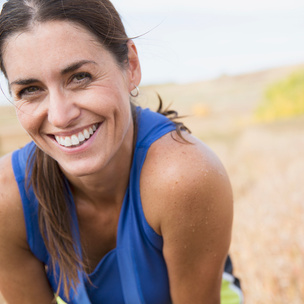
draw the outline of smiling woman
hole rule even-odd
[[[230,260],[227,256],[231,236],[232,216],[232,195],[229,180],[221,163],[211,150],[197,139],[191,136],[183,124],[175,121],[177,114],[173,111],[162,111],[161,105],[157,113],[133,105],[132,99],[138,95],[141,71],[135,43],[127,37],[118,14],[108,0],[9,0],[4,4],[0,19],[0,66],[9,83],[19,121],[33,141],[23,148],[3,157],[0,161],[0,288],[8,303],[51,303],[55,299],[60,303],[115,303],[120,304],[219,303],[225,299],[233,303],[241,303],[242,295],[232,274]]]
[[[73,23],[64,21],[50,21],[35,26],[33,30],[14,36],[8,37],[4,46],[3,59],[5,71],[8,78],[16,106],[18,119],[24,128],[33,139],[39,148],[58,162],[65,174],[86,175],[105,166],[124,147],[132,146],[132,121],[130,109],[129,93],[140,80],[140,72],[139,65],[134,44],[131,40],[127,42],[128,51],[128,66],[124,68],[119,67],[113,55],[98,43],[92,33]],[[88,137],[80,146],[78,138],[78,134]],[[60,145],[55,148],[57,144],[56,138],[60,138]],[[59,57],[57,50],[62,50]],[[25,65],[25,61],[31,64]]]

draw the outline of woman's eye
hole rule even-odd
[[[20,99],[21,98],[25,95],[25,96],[28,95],[32,95],[36,93],[40,90],[40,88],[36,86],[32,86],[25,88],[20,91],[17,95]]]
[[[79,73],[74,76],[74,79],[79,82],[80,81],[87,79],[90,79],[91,77],[91,75],[90,74],[86,72],[81,72],[83,73]]]

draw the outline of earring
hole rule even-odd
[[[135,85],[133,86],[135,87],[130,93],[130,95],[135,98],[138,97],[139,93],[140,93],[139,88]],[[133,92],[134,91],[136,92]]]

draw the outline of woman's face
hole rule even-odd
[[[22,32],[9,37],[5,44],[3,56],[4,63],[15,104],[18,118],[23,127],[42,150],[56,160],[66,172],[76,176],[81,176],[93,173],[109,163],[120,149],[128,148],[132,139],[132,119],[130,109],[129,94],[140,81],[140,68],[134,44],[129,41],[129,64],[124,68],[119,67],[112,54],[103,47],[90,32],[80,26],[65,21],[53,21],[35,25],[31,31]]]

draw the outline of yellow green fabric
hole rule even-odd
[[[63,301],[60,297],[57,297],[57,304],[67,304],[67,303]]]
[[[230,275],[224,274],[222,281],[221,290],[221,304],[241,304],[243,303],[241,290],[233,284],[233,280],[232,282]],[[68,304],[59,297],[57,297],[57,304]]]
[[[223,276],[221,288],[221,304],[242,304],[243,302],[243,298],[241,290],[238,287],[233,284],[233,277],[228,274],[224,274]]]

